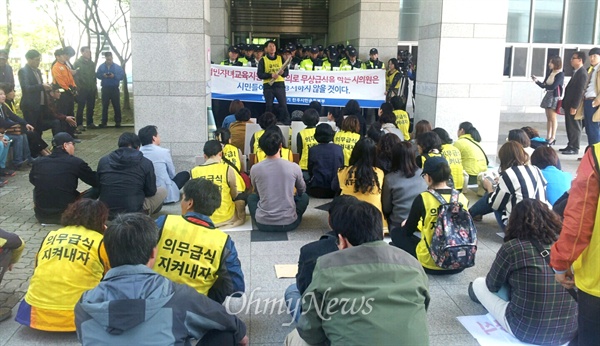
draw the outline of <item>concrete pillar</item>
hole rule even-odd
[[[429,121],[436,127],[444,127],[455,140],[459,123],[466,121],[472,122],[482,135],[482,146],[489,156],[496,156],[501,100],[503,91],[501,66],[503,65],[508,5],[508,0],[483,1],[479,0],[429,0],[421,4],[417,77],[415,122],[424,119]]]
[[[162,140],[161,146],[171,149],[177,169],[188,169],[193,165],[194,156],[201,153],[203,144],[207,139],[207,105],[210,105],[210,87],[208,83],[210,79],[210,1],[178,0],[131,0],[131,22],[133,62],[135,122],[136,130],[147,125],[156,125]]]
[[[328,44],[346,43],[347,40],[358,49],[360,59],[364,61],[369,59],[369,50],[374,47],[378,49],[379,59],[387,63],[388,59],[397,57],[399,17],[399,0],[334,0],[329,2],[329,25]]]
[[[210,25],[211,47],[211,58],[214,63],[220,63],[226,56],[227,49],[230,44],[230,10],[231,0],[210,0],[210,15],[211,21],[214,25]]]

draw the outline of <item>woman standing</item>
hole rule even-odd
[[[546,90],[546,93],[540,105],[545,111],[547,119],[547,140],[550,145],[555,144],[555,138],[558,124],[556,118],[558,102],[563,93],[564,73],[561,71],[562,67],[562,59],[558,56],[554,56],[549,60],[548,65],[550,72],[546,77],[542,83],[534,76],[532,76],[532,80],[540,87]]]

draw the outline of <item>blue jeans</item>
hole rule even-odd
[[[593,115],[598,109],[598,107],[593,107],[592,104],[593,100],[584,100],[584,117],[583,121],[588,139],[588,143],[590,146],[596,143],[600,142],[600,122],[596,122],[592,121]]]
[[[6,168],[6,161],[10,146],[10,142],[8,145],[4,146],[4,145],[0,140],[0,168],[2,169]]]
[[[305,193],[300,196],[294,197],[296,208],[297,218],[293,223],[286,225],[267,225],[257,222],[255,217],[257,208],[258,208],[259,196],[256,194],[252,194],[248,196],[247,203],[252,220],[256,223],[259,231],[268,232],[286,232],[294,230],[298,227],[302,220],[302,216],[308,207],[309,199],[308,195]]]
[[[19,166],[26,162],[31,160],[31,156],[27,137],[25,134],[19,135],[10,135],[10,137],[5,134],[6,137],[13,140],[12,144],[13,146],[13,163],[15,166]]]
[[[297,287],[297,284],[293,283],[286,290],[284,296],[285,302],[287,307],[290,314],[294,319],[295,322],[298,322],[302,312],[302,296]]]
[[[489,198],[489,193],[486,192],[483,197],[476,202],[470,209],[469,207],[469,212],[472,216],[485,215],[490,214],[488,213],[494,212],[496,220],[503,232],[506,227],[502,219],[502,212],[493,210],[491,206],[490,206],[488,202]]]

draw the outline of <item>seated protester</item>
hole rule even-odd
[[[404,250],[419,260],[426,273],[434,275],[439,275],[454,274],[463,271],[463,269],[445,269],[438,267],[432,258],[427,244],[431,244],[437,220],[440,203],[436,197],[428,191],[424,191],[415,198],[412,204],[408,217],[404,222],[401,228],[391,229],[391,237],[394,245]],[[452,190],[447,184],[450,174],[450,168],[446,159],[442,157],[431,157],[425,163],[421,175],[425,181],[429,189],[433,189],[442,196],[445,200],[450,201]],[[466,209],[468,205],[468,199],[460,192],[458,200]],[[414,232],[421,232],[420,238],[415,235]]]
[[[410,126],[410,119],[408,114],[405,109],[406,109],[405,103],[400,96],[395,96],[390,99],[390,102],[393,107],[393,112],[396,118],[395,124],[398,129],[402,132],[404,136],[404,140],[408,141],[411,139],[409,130]]]
[[[294,317],[294,321],[297,323],[301,315],[302,304],[301,299],[306,289],[310,284],[312,280],[312,275],[318,258],[323,255],[339,250],[338,246],[336,233],[333,231],[334,227],[332,220],[337,219],[336,212],[342,209],[341,206],[357,205],[360,201],[354,197],[346,195],[335,197],[331,203],[328,211],[329,215],[329,226],[332,231],[326,233],[318,240],[307,244],[301,247],[298,263],[298,271],[296,275],[296,283],[290,285],[285,292],[285,301],[291,316]]]
[[[157,187],[164,187],[167,191],[167,195],[162,203],[173,203],[179,201],[180,197],[180,190],[183,186],[190,178],[189,172],[183,171],[176,174],[172,158],[169,149],[160,147],[161,139],[157,131],[157,127],[153,125],[149,125],[142,128],[137,132],[142,146],[139,151],[152,162],[155,171]]]
[[[547,201],[552,205],[566,192],[570,190],[573,178],[571,174],[567,172],[564,172],[557,168],[558,156],[555,150],[550,147],[545,146],[541,146],[534,151],[531,157],[531,163],[540,169],[547,183],[546,188]]]
[[[382,136],[377,144],[376,151],[377,158],[376,162],[376,166],[382,170],[386,176],[391,170],[392,162],[392,148],[397,144],[402,142],[398,137],[398,136],[392,133],[387,133]]]
[[[549,144],[545,138],[540,137],[539,132],[535,129],[529,126],[526,126],[521,128],[521,130],[525,131],[525,132],[529,138],[531,143],[530,145],[534,150],[541,146],[548,146]]]
[[[401,142],[393,146],[392,151],[392,161],[391,172],[384,177],[381,197],[382,203],[382,211],[388,223],[390,230],[401,227],[403,221],[408,217],[412,203],[417,196],[427,189],[427,185],[421,176],[422,170],[416,165],[414,151],[410,142]]]
[[[531,142],[525,131],[524,131],[520,129],[511,129],[508,134],[507,141],[515,141],[521,144],[523,148],[527,154],[529,158],[527,164],[531,164],[530,160],[531,156],[533,153],[534,149],[530,146]]]
[[[428,290],[428,279],[418,261],[406,253],[384,242],[382,222],[377,209],[369,203],[359,202],[356,204],[344,205],[334,213],[331,222],[338,241],[340,251],[335,251],[319,257],[312,275],[312,279],[303,296],[302,313],[296,329],[286,337],[285,345],[327,344],[336,345],[429,345],[427,316],[426,311],[430,301]],[[348,305],[355,305],[355,312],[347,313]],[[362,305],[368,296],[367,306]]]
[[[70,204],[82,197],[82,193],[77,190],[79,179],[93,188],[83,193],[84,198],[97,198],[99,182],[97,174],[91,169],[87,163],[80,158],[74,156],[75,146],[73,137],[63,131],[55,135],[52,141],[53,151],[51,155],[36,159],[29,174],[29,181],[34,186],[33,197],[35,217],[40,223],[60,224],[61,216]]]
[[[214,213],[207,214],[216,227],[225,228],[236,227],[245,223],[245,195],[241,194],[247,189],[241,177],[234,168],[222,161],[222,147],[219,141],[215,140],[208,140],[203,147],[205,161],[202,165],[194,167],[191,171],[191,179],[203,178],[208,180],[215,184],[219,189],[220,195],[219,205],[215,208]]]
[[[6,166],[6,162],[8,155],[11,143],[5,135],[5,130],[2,128],[0,128],[0,187],[4,186],[9,182],[3,178],[8,177],[16,176],[16,172],[7,168]]]
[[[456,147],[452,145],[452,140],[446,130],[438,127],[431,130],[436,133],[440,138],[442,144],[441,147],[441,153],[443,157],[447,160],[451,169],[451,175],[455,189],[459,190],[459,191],[463,189],[465,182],[465,174],[462,163],[461,153]]]
[[[423,133],[432,131],[432,127],[430,122],[426,120],[421,120],[415,124],[414,128],[414,132],[411,136],[411,140],[417,141],[416,140],[417,137]],[[416,142],[415,143],[412,144],[416,144]]]
[[[391,133],[397,136],[400,140],[404,140],[404,134],[397,128],[396,123],[396,117],[393,111],[393,106],[389,103],[383,103],[379,110],[379,121],[382,125],[381,126],[381,130],[385,133]]]
[[[306,210],[309,201],[304,180],[302,176],[302,172],[297,164],[280,158],[283,139],[280,132],[267,130],[259,141],[259,147],[268,155],[266,159],[252,166],[250,174],[252,184],[257,194],[251,194],[248,198],[248,207],[252,218],[260,231],[267,231],[282,232],[291,231],[297,228],[301,222],[302,216]],[[294,197],[294,187],[297,191]]]
[[[108,210],[102,201],[87,199],[80,199],[70,205],[63,214],[61,222],[63,227],[47,234],[36,256],[36,266],[26,294],[19,306],[15,321],[34,329],[59,332],[75,332],[74,313],[75,305],[84,292],[97,286],[109,268],[109,262],[103,245],[103,235],[108,215]]]
[[[308,166],[309,149],[318,144],[314,136],[319,119],[319,115],[315,109],[309,108],[304,113],[302,120],[306,127],[297,134],[297,148],[300,159],[299,165],[303,173],[305,181],[309,181]]]
[[[280,150],[280,158],[281,158],[290,162],[294,162],[293,154],[290,149],[282,146]],[[267,156],[263,150],[259,146],[256,153],[255,160],[254,164],[261,162],[267,158]],[[280,135],[283,140],[284,136],[279,126],[276,125],[272,125],[266,129],[265,132],[274,132]]]
[[[481,137],[477,129],[469,122],[464,122],[459,125],[458,133],[458,139],[454,142],[454,146],[461,152],[461,158],[464,169],[469,176],[469,180],[468,184],[477,184],[477,175],[486,171],[489,163],[486,154],[479,144]]]
[[[360,130],[360,126],[359,119],[354,116],[347,116],[343,121],[341,125],[341,130],[337,132],[334,136],[334,143],[342,147],[344,155],[344,166],[348,166],[351,153],[357,141],[361,139]]]
[[[417,165],[421,168],[423,168],[424,164],[428,158],[433,157],[442,157],[441,148],[442,142],[439,136],[434,131],[430,131],[422,134],[416,137],[416,141],[419,154],[416,159]]]
[[[25,247],[25,242],[17,234],[5,231],[0,228],[0,282],[1,284],[4,274],[8,271],[12,271],[14,264],[18,262]],[[9,318],[12,314],[12,309],[2,307],[0,310],[0,322],[1,322]]]
[[[6,94],[5,89],[9,90],[9,85],[5,83],[0,83],[0,128],[5,129],[4,137],[8,140],[13,140],[11,145],[13,148],[13,159],[12,164],[17,169],[26,168],[31,164],[33,160],[30,152],[28,139],[25,131],[34,131],[34,127],[11,111],[6,103]]]
[[[259,148],[258,141],[268,127],[275,125],[277,125],[277,120],[276,115],[270,112],[266,112],[258,117],[257,122],[261,128],[261,130],[254,133],[250,141],[250,147],[251,153],[257,153]]]
[[[246,124],[250,122],[251,117],[251,113],[249,109],[244,107],[239,110],[235,114],[236,121],[231,124],[229,128],[231,135],[231,144],[243,151],[244,150],[245,142]]]
[[[70,93],[70,91],[66,91],[56,84],[52,84],[52,90],[48,91],[48,105],[46,109],[47,113],[43,115],[41,125],[52,130],[53,135],[60,132],[65,132],[75,137],[77,125],[74,115],[66,115],[60,112],[58,105],[62,94],[66,92]],[[63,89],[63,92],[59,91]]]
[[[331,126],[325,122],[317,126],[314,137],[318,144],[310,148],[308,152],[308,171],[310,178],[307,184],[307,192],[310,196],[318,198],[333,198],[336,191],[331,190],[331,183],[337,174],[339,168],[343,167],[344,155],[341,147],[332,143],[334,132]]]
[[[215,139],[219,141],[222,145],[223,149],[223,159],[228,161],[231,165],[235,167],[238,173],[242,171],[242,151],[236,147],[231,144],[231,135],[229,129],[225,128],[221,128],[214,132]]]
[[[336,127],[335,131],[337,132],[341,131],[342,127],[343,127],[344,115],[342,114],[340,109],[336,108],[330,108],[330,109],[327,114],[327,117],[328,121],[333,122],[335,123]],[[359,130],[355,132],[359,134],[360,128],[360,123],[357,128]]]
[[[383,135],[385,134],[381,129],[381,123],[377,122],[375,122],[370,125],[368,130],[367,133],[366,138],[370,138],[372,140],[376,143],[378,143]]]
[[[555,280],[554,272],[538,248],[549,251],[552,244],[556,241],[561,230],[561,220],[546,204],[534,199],[524,199],[515,206],[505,231],[505,242],[498,251],[495,259],[487,276],[478,278],[469,285],[469,295],[475,301],[481,303],[506,331],[524,343],[539,345],[565,345],[577,335],[577,302],[569,295],[568,291]]]
[[[238,99],[231,101],[229,108],[229,115],[226,116],[223,121],[222,124],[221,128],[228,129],[232,123],[236,121],[235,115],[241,108],[245,108],[243,102]]]
[[[235,316],[228,314],[224,307],[186,285],[177,284],[151,269],[157,260],[159,234],[153,221],[147,216],[139,214],[125,214],[117,217],[105,233],[105,246],[112,268],[97,286],[82,295],[75,308],[75,320],[78,340],[85,345],[97,344],[104,345],[146,344],[169,345],[190,345],[190,339],[197,339],[201,345],[248,345],[245,324]]]
[[[321,116],[322,108],[322,106],[320,102],[315,100],[310,102],[308,108],[311,108],[316,110],[318,115]]]
[[[357,142],[353,150],[350,160],[350,166],[340,169],[336,177],[331,184],[334,191],[341,191],[341,195],[350,195],[354,196],[360,200],[368,202],[374,205],[378,210],[382,211],[381,198],[381,187],[383,183],[384,175],[383,171],[375,166],[376,160],[376,144],[369,138],[363,138]]]
[[[493,184],[487,179],[483,181],[483,185],[487,192],[484,196],[471,207],[469,211],[472,216],[483,215],[494,211],[498,223],[503,231],[513,207],[522,200],[528,198],[537,199],[547,204],[546,189],[547,183],[540,169],[535,166],[527,165],[528,157],[520,143],[513,141],[508,141],[502,145],[498,153],[498,157],[500,160],[500,178]]]
[[[118,149],[100,159],[98,165],[97,171],[100,189],[99,199],[106,204],[109,208],[111,218],[121,212],[143,212],[147,214],[153,214],[159,211],[167,194],[167,190],[163,187],[157,187],[154,167],[151,161],[143,156],[139,149],[141,143],[138,136],[133,133],[125,132],[118,139]]]
[[[238,292],[243,293],[245,290],[244,277],[234,242],[227,234],[217,228],[208,216],[214,213],[221,203],[219,188],[212,182],[203,178],[194,178],[184,185],[184,193],[181,205],[183,215],[161,215],[156,221],[159,231],[158,251],[153,269],[158,273],[175,282],[187,285],[221,304],[226,297]],[[187,263],[190,267],[198,266],[198,273],[177,271],[170,263]],[[190,248],[199,248],[204,249],[204,256],[196,255],[192,249],[188,256],[187,251],[179,251],[184,244],[191,244]],[[176,248],[176,243],[181,246]]]
[[[349,116],[351,115],[356,116],[359,121],[360,126],[359,126],[361,138],[362,137],[366,136],[367,130],[366,120],[362,114],[362,110],[357,100],[351,99],[346,104],[342,110],[342,116]]]

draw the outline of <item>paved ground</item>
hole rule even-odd
[[[290,319],[285,313],[277,314],[277,305],[271,314],[271,306],[265,306],[265,299],[281,299],[285,289],[294,279],[277,279],[274,270],[274,264],[290,264],[297,263],[300,247],[308,242],[318,239],[321,234],[327,231],[327,213],[314,208],[328,201],[312,199],[308,209],[298,230],[287,234],[287,240],[263,241],[250,231],[229,232],[236,244],[245,276],[248,299],[233,299],[228,307],[247,323],[250,342],[254,345],[280,345],[293,326],[286,326]],[[432,299],[428,314],[431,345],[478,345],[457,320],[456,316],[485,314],[485,309],[469,300],[466,285],[475,278],[486,274],[502,242],[492,215],[477,224],[480,240],[476,266],[456,275],[445,277],[430,277],[430,292]],[[32,208],[32,187],[28,181],[28,172],[20,171],[16,177],[11,178],[8,185],[0,190],[0,228],[18,233],[28,243],[23,257],[12,272],[8,272],[0,286],[0,306],[14,308],[25,293],[34,267],[34,256],[45,234],[53,228],[42,226],[35,221]],[[49,333],[36,331],[19,325],[11,319],[0,323],[0,345],[59,345],[78,344],[74,333]],[[128,128],[119,129],[110,128],[85,132],[81,137],[84,141],[76,146],[76,155],[84,158],[94,169],[100,157],[115,149],[118,135]],[[500,123],[499,145],[504,142],[509,129],[523,127],[526,123]],[[561,156],[563,170],[574,173],[577,166],[576,156]],[[566,142],[564,126],[561,122],[556,147],[564,147]],[[178,204],[165,207],[161,213],[180,213]],[[536,123],[538,129],[545,129],[545,123]],[[473,202],[477,197],[472,192],[469,197]],[[180,170],[192,167],[176,167]]]

